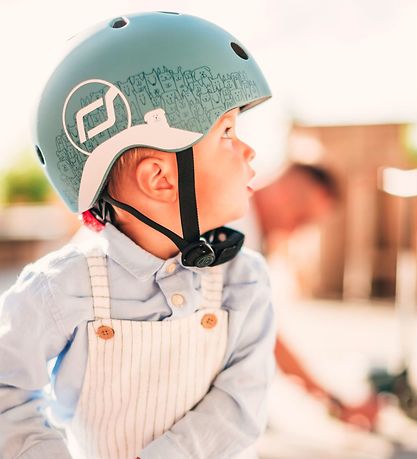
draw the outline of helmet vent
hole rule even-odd
[[[119,17],[115,19],[114,19],[111,24],[111,27],[115,29],[119,29],[124,27],[128,25],[129,22],[127,18],[123,17]]]
[[[181,13],[175,12],[163,11],[159,11],[159,13],[165,14],[178,15]]]
[[[245,60],[249,59],[247,53],[243,50],[241,46],[236,43],[232,42],[230,44],[234,52],[241,58]]]
[[[39,160],[43,166],[44,164],[45,166],[45,159],[39,147],[37,146],[35,146],[35,150],[39,159]]]

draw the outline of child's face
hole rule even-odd
[[[239,109],[233,109],[221,117],[202,141],[195,145],[194,150],[196,192],[200,226],[202,232],[218,227],[243,216],[248,206],[248,200],[254,191],[247,185],[255,174],[249,163],[255,156],[254,150],[237,138],[235,126]]]

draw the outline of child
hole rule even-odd
[[[84,221],[100,233],[82,246],[69,245],[25,268],[15,285],[0,300],[0,456],[4,459],[86,458],[90,459],[217,458],[238,457],[259,435],[265,423],[265,395],[273,370],[273,322],[265,264],[258,254],[240,250],[244,235],[220,226],[243,215],[252,189],[247,185],[254,173],[248,164],[255,152],[236,137],[235,126],[238,113],[270,97],[269,87],[252,57],[235,38],[215,25],[192,16],[158,12],[121,17],[95,27],[70,41],[70,48],[47,82],[38,105],[35,127],[36,150],[49,179],[73,212],[83,213]],[[43,390],[49,382],[54,390],[48,398]],[[47,366],[54,361],[51,379]]]

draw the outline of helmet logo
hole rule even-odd
[[[65,100],[62,117],[64,130],[67,137],[73,146],[79,151],[87,155],[92,152],[83,144],[116,125],[120,121],[118,117],[125,120],[127,116],[127,124],[124,129],[131,127],[131,112],[129,104],[123,93],[114,85],[106,81],[97,79],[90,79],[80,83],[72,89]],[[96,98],[89,102],[93,93]],[[118,115],[122,111],[122,116]],[[73,121],[74,125],[70,126]]]
[[[108,128],[112,126],[115,122],[116,118],[113,103],[114,100],[117,95],[117,91],[114,87],[110,87],[106,94],[104,98],[107,111],[108,118],[100,124],[86,132],[84,126],[84,117],[93,111],[104,105],[103,104],[103,98],[98,99],[93,102],[80,110],[78,112],[76,115],[76,122],[80,140],[81,143],[83,143],[87,140],[86,133],[89,139],[93,137]]]

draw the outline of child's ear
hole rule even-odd
[[[177,170],[175,154],[167,154],[163,157],[152,156],[142,159],[138,165],[136,171],[136,181],[139,188],[145,195],[152,199],[165,202],[175,202],[178,196],[177,189]]]

